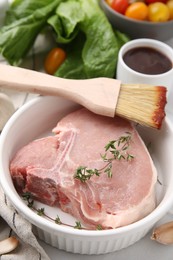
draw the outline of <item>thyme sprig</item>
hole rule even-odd
[[[76,170],[75,175],[74,173],[74,178],[79,180],[84,183],[88,180],[93,176],[100,176],[101,173],[106,173],[109,178],[113,177],[112,176],[112,163],[114,160],[118,160],[118,161],[122,160],[131,161],[134,157],[134,156],[126,151],[129,149],[132,138],[132,134],[129,132],[125,132],[126,135],[124,135],[115,140],[110,141],[104,148],[105,148],[105,153],[100,155],[103,161],[106,163],[105,166],[100,169],[89,169],[88,167],[84,166],[79,166]],[[111,157],[109,157],[108,157],[108,151],[110,156],[111,153]]]
[[[23,201],[24,200],[27,202],[27,206],[33,210],[40,216],[46,217],[48,219],[59,225],[65,225],[63,226],[74,227],[72,228],[77,229],[88,230],[88,229],[83,227],[80,221],[76,221],[74,226],[71,225],[66,223],[63,223],[58,215],[57,215],[55,219],[51,217],[45,213],[45,208],[39,208],[37,209],[34,205],[34,201],[31,193],[27,192],[25,193],[22,194]],[[98,230],[103,230],[102,226],[99,224],[98,224],[95,229]]]

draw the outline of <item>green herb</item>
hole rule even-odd
[[[37,210],[37,214],[40,216],[44,216],[45,215],[44,210],[44,208],[39,209]]]
[[[23,199],[27,201],[27,204],[29,208],[32,208],[34,203],[34,201],[30,193],[28,192],[22,194]]]
[[[126,135],[122,136],[116,140],[113,140],[108,143],[105,147],[105,152],[101,157],[105,163],[106,163],[104,167],[100,169],[89,169],[85,166],[82,166],[78,167],[74,175],[74,178],[80,180],[81,182],[85,182],[95,175],[96,176],[100,176],[101,173],[106,173],[109,178],[113,177],[112,176],[112,162],[115,160],[122,160],[131,161],[134,157],[133,155],[128,153],[127,151],[129,148],[132,137],[131,133],[127,132],[126,131]],[[108,157],[108,153],[109,151],[109,155]],[[110,156],[111,153],[111,158]]]
[[[78,167],[74,176],[74,178],[78,179],[82,182],[84,182],[88,180],[94,175],[98,176],[100,175],[100,171],[96,169],[87,169],[87,167],[79,166],[81,167]]]
[[[103,228],[99,223],[96,227],[97,230],[103,230]]]
[[[81,223],[78,221],[76,221],[76,224],[74,228],[77,229],[82,229]]]
[[[59,216],[57,216],[55,220],[55,223],[58,224],[62,224],[62,223]]]

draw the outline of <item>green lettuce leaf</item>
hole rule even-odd
[[[7,12],[5,22],[6,25],[14,22],[15,21],[28,16],[34,14],[36,10],[43,9],[41,8],[46,7],[51,4],[52,4],[53,1],[51,0],[15,0],[11,3],[10,8]]]
[[[79,32],[79,24],[84,18],[84,14],[82,9],[81,11],[81,6],[79,2],[75,0],[71,0],[69,1],[64,3],[64,2],[59,5],[56,10],[56,14],[49,19],[48,18],[48,23],[52,26],[56,33],[56,39],[58,43],[68,43],[72,41],[77,35]]]
[[[114,77],[117,60],[118,51],[119,49],[117,44],[117,40],[114,34],[111,26],[103,12],[99,7],[95,0],[81,1],[82,10],[85,12],[85,20],[82,21],[80,26],[81,30],[85,33],[86,37],[86,42],[82,52],[82,56],[84,61],[84,65],[87,77],[87,78],[98,77],[100,76],[105,77]]]
[[[70,45],[68,45],[64,46],[64,50],[65,48],[67,54],[67,58],[64,62],[59,68],[56,72],[55,75],[59,77],[67,78],[72,79],[84,79],[87,77],[84,69],[84,65],[82,57],[82,50],[86,40],[85,34],[79,33],[76,38],[72,41]]]
[[[21,59],[25,57],[28,52],[33,45],[37,36],[45,26],[47,23],[47,19],[54,13],[57,6],[62,0],[46,1],[49,2],[46,6],[45,4],[46,0],[39,1],[43,3],[41,8],[37,9],[33,8],[32,10],[25,6],[28,2],[29,7],[32,3],[36,2],[31,0],[19,1],[19,0],[14,2],[14,6],[12,6],[12,10],[16,15],[16,19],[10,15],[10,10],[7,16],[7,21],[11,19],[14,21],[11,23],[7,23],[0,31],[0,51],[3,56],[7,59],[9,63],[13,65],[17,65],[20,63]],[[19,10],[24,13],[29,15],[18,19],[18,15],[20,16]],[[34,4],[33,7],[37,7]]]
[[[83,72],[81,78],[85,73],[85,78],[102,77],[113,77],[115,73],[117,58],[119,47],[118,41],[112,29],[112,28],[104,14],[98,5],[97,1],[91,0],[86,1],[82,0],[74,1],[75,0],[70,0],[60,4],[56,11],[57,19],[60,18],[62,23],[62,27],[65,29],[62,33],[59,27],[54,23],[54,28],[57,34],[57,42],[63,44],[62,37],[68,38],[76,29],[84,33],[86,37],[86,40],[82,46],[80,44],[79,48],[82,48],[77,53],[75,43],[74,46],[74,50],[72,55],[69,54],[65,63],[57,70],[56,75],[62,77],[64,72],[66,78],[70,73],[71,77],[76,77],[75,72],[77,70],[74,70],[74,76],[72,72],[66,71],[70,69],[70,67],[66,65],[72,62],[72,56],[75,62],[79,64]],[[79,45],[76,38],[76,45]],[[81,56],[78,56],[80,52]],[[79,77],[79,73],[77,76]]]

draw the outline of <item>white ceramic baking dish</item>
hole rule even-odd
[[[47,243],[53,246],[70,252],[84,254],[103,254],[121,249],[130,246],[147,234],[156,222],[164,216],[172,206],[173,202],[173,155],[172,151],[173,137],[173,129],[170,121],[166,118],[161,130],[157,130],[144,127],[136,127],[146,143],[151,143],[150,151],[157,168],[159,181],[157,185],[157,208],[150,214],[141,220],[127,226],[111,230],[92,231],[86,230],[80,230],[65,226],[56,224],[52,221],[43,217],[37,215],[34,211],[30,209],[17,193],[12,182],[9,170],[9,162],[17,150],[32,140],[38,137],[44,136],[56,125],[57,121],[69,112],[75,109],[77,105],[62,98],[54,97],[38,97],[20,108],[11,118],[6,125],[2,133],[0,140],[0,178],[1,184],[4,190],[11,202],[21,215],[33,224],[33,229],[36,235]],[[71,224],[75,223],[75,219],[59,210],[61,209],[49,207],[40,203],[36,203],[37,207],[44,207],[46,212],[53,217],[58,214],[63,221]]]

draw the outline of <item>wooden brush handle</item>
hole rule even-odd
[[[84,106],[95,113],[108,116],[114,117],[115,113],[116,104],[118,99],[121,81],[105,78],[101,78],[82,80],[72,80],[60,78],[43,73],[30,70],[1,64],[0,67],[0,86],[4,88],[12,89],[17,91],[21,91],[35,93],[43,95],[48,95],[59,96],[64,97],[80,104]]]
[[[3,65],[0,65],[0,85],[6,88],[12,89],[18,91],[28,92],[35,93],[43,95],[60,95],[65,97],[69,95],[69,91],[70,91],[70,95],[75,95],[78,90],[79,90],[80,82],[79,82],[75,80],[69,80],[53,76],[39,72],[31,70],[16,67]],[[86,87],[88,83],[84,81],[82,84],[86,90],[85,86]],[[80,90],[84,88],[82,86]]]

